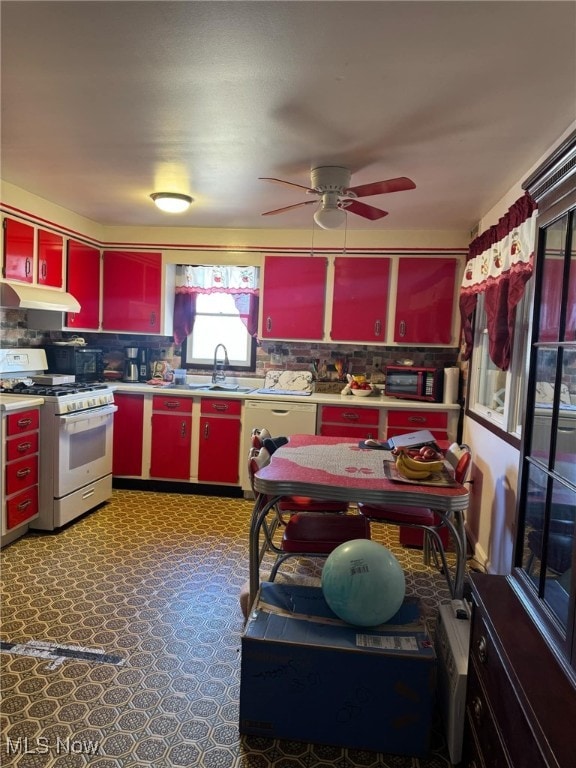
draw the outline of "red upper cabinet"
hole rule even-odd
[[[289,339],[322,340],[324,331],[324,315],[327,260],[321,257],[265,256],[265,263],[262,296],[262,321],[261,338],[270,339]]]
[[[6,218],[3,223],[4,233],[4,258],[3,275],[6,279],[29,283],[33,282],[34,237],[35,233],[33,226],[12,219]]]
[[[136,332],[154,334],[160,334],[162,310],[162,257],[160,253],[152,253],[121,251],[103,251],[103,315],[102,330],[110,331]]]
[[[400,344],[440,344],[448,346],[459,343],[454,333],[454,303],[457,262],[456,258],[415,258],[403,257],[399,259],[396,301],[395,323],[393,341]]]
[[[45,230],[39,229],[38,236],[37,284],[57,288],[61,288],[63,284],[62,277],[63,253],[63,236]]]
[[[390,266],[390,258],[371,258],[337,257],[334,264],[334,284],[332,308],[331,339],[337,341],[352,341],[382,343],[386,342],[386,324],[388,301]]]
[[[72,328],[79,328],[93,330],[99,330],[100,288],[100,252],[95,248],[71,239],[68,243],[67,270],[67,290],[79,301],[81,308],[79,313],[66,313],[66,326]]]

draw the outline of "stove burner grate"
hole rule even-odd
[[[94,391],[104,391],[108,389],[104,384],[96,383],[74,383],[55,385],[41,385],[37,384],[29,385],[19,382],[11,388],[1,387],[0,391],[22,395],[60,397],[68,395],[86,393]]]

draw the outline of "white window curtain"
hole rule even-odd
[[[470,244],[467,262],[460,292],[460,308],[465,344],[464,360],[470,358],[473,345],[472,316],[476,307],[478,294],[484,293],[488,335],[488,350],[490,358],[499,369],[507,371],[510,363],[516,307],[523,295],[525,285],[533,271],[536,230],[537,205],[527,192],[523,197],[516,201],[499,221]]]

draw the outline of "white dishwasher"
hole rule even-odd
[[[242,430],[241,459],[241,478],[243,491],[247,492],[251,490],[248,472],[248,456],[251,445],[251,434],[254,428],[266,428],[273,437],[286,436],[294,434],[316,434],[316,419],[317,405],[312,403],[290,402],[267,399],[261,400],[245,400]]]

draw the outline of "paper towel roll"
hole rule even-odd
[[[446,404],[454,404],[458,401],[459,380],[460,370],[458,367],[444,368],[444,395],[443,402]]]

